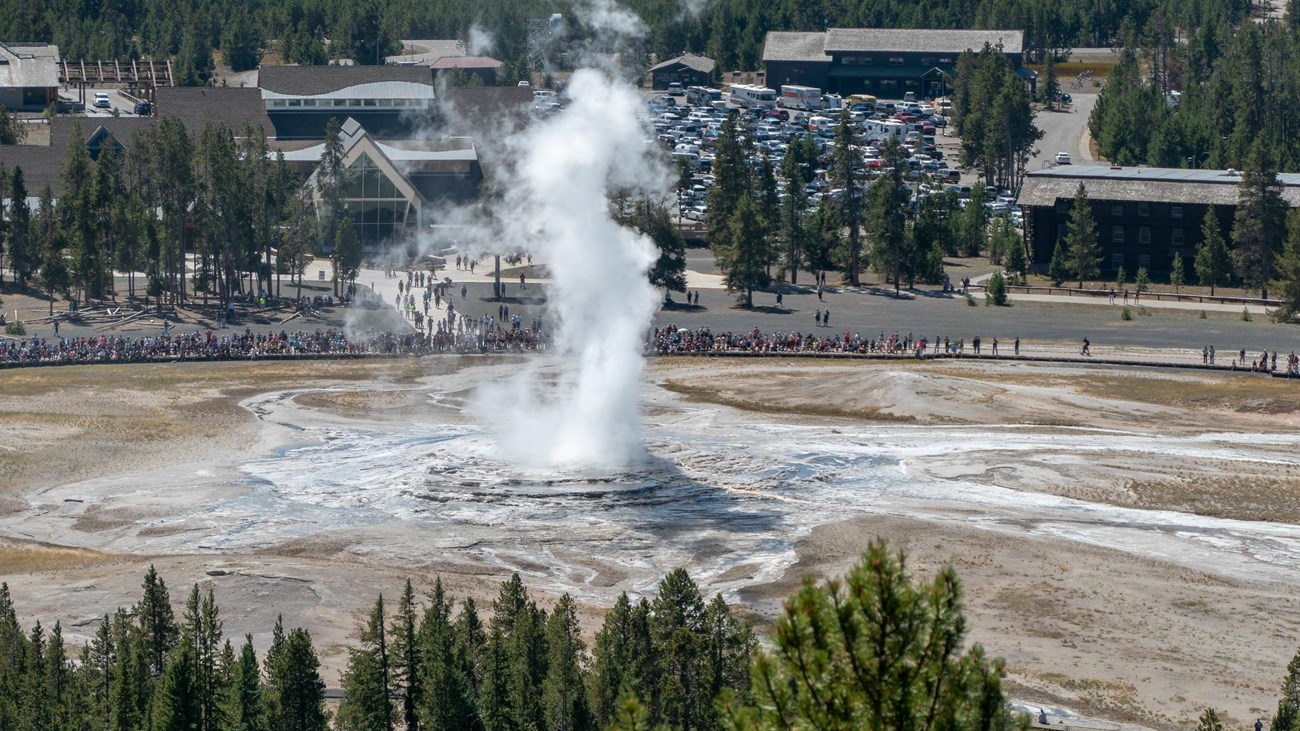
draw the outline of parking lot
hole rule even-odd
[[[899,138],[905,158],[904,177],[911,189],[914,203],[922,197],[952,191],[965,201],[977,176],[958,170],[959,140],[950,134],[950,109],[942,100],[926,101],[823,97],[818,109],[789,109],[748,99],[751,87],[741,87],[740,96],[692,87],[689,93],[659,93],[647,100],[657,142],[675,162],[686,162],[694,172],[690,186],[678,190],[682,218],[695,222],[708,219],[708,194],[715,180],[712,169],[714,146],[729,115],[740,114],[750,126],[752,143],[749,164],[757,166],[765,154],[777,171],[783,199],[785,186],[780,177],[780,167],[791,145],[811,138],[817,146],[819,158],[825,160],[833,150],[841,110],[847,108],[864,144],[862,154],[867,176],[873,179],[882,173],[881,147],[890,136]],[[805,189],[811,210],[825,197],[838,195],[828,171],[820,168]],[[1023,221],[1012,191],[990,191],[988,204],[992,214],[1007,214],[1018,227]]]

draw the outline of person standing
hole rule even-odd
[[[998,338],[995,337],[992,343],[992,355],[996,357],[998,354]]]
[[[1014,355],[1018,357],[1020,349],[1020,338],[1017,336],[1014,341]]]
[[[820,307],[815,312],[815,321],[817,326],[820,327],[822,322],[822,317]]]

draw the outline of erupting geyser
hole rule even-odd
[[[477,411],[495,423],[503,446],[517,459],[544,466],[622,468],[642,458],[638,393],[643,365],[642,342],[658,297],[645,276],[655,257],[653,244],[647,238],[618,224],[610,215],[611,192],[659,195],[666,189],[666,172],[651,154],[636,90],[605,72],[584,68],[574,74],[568,88],[569,104],[560,113],[538,122],[508,143],[513,157],[510,180],[498,186],[504,199],[495,212],[499,232],[546,260],[552,280],[546,292],[563,364],[545,383],[532,368],[503,387],[493,387],[481,392]]]

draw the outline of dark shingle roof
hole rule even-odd
[[[825,33],[819,32],[784,32],[772,31],[766,35],[763,57],[763,61],[806,62],[829,62],[831,58],[824,53]]]
[[[1001,45],[1005,53],[1021,53],[1023,45],[1023,30],[966,30],[835,28],[822,33],[798,32],[769,32],[766,37],[763,61],[810,62],[830,62],[829,54],[835,52],[918,52],[959,53],[966,50],[978,51],[987,43],[991,46]]]
[[[1001,45],[1005,53],[1021,53],[1023,45],[1023,30],[944,30],[922,29],[837,29],[827,29],[824,48],[827,53],[865,51],[904,52],[940,52],[959,53],[966,50],[979,51],[986,43],[992,46]]]
[[[1057,199],[1068,199],[1074,196],[1081,181],[1091,199],[1113,201],[1138,201],[1236,206],[1242,175],[1222,170],[1197,170],[1173,168],[1084,166],[1058,166],[1060,167],[1029,172],[1024,179],[1018,201],[1023,206],[1054,206]],[[1283,188],[1283,198],[1293,207],[1300,207],[1300,174],[1282,174],[1277,177]]]
[[[168,116],[178,118],[192,133],[201,130],[208,122],[229,128],[238,135],[250,122],[261,127],[268,136],[274,136],[275,131],[265,110],[265,105],[258,88],[219,88],[161,87],[156,90],[157,116],[161,117]]]
[[[313,96],[328,93],[363,84],[387,82],[407,82],[432,86],[432,79],[428,67],[387,65],[381,66],[359,66],[265,66],[260,69],[258,82],[261,89],[287,95]]]
[[[670,59],[651,67],[650,72],[669,68],[676,65],[680,64],[702,73],[712,73],[717,64],[713,59],[693,54],[686,54],[676,58]]]
[[[6,174],[11,175],[14,167],[21,167],[24,175],[24,183],[30,197],[39,197],[47,183],[57,193],[59,186],[59,175],[66,157],[65,148],[60,147],[55,150],[43,145],[0,145],[0,160],[6,167]]]
[[[442,100],[453,108],[457,117],[464,121],[468,128],[453,130],[457,133],[473,133],[475,124],[480,124],[486,127],[497,123],[495,118],[503,115],[520,114],[530,109],[533,101],[532,89],[524,87],[466,87],[448,87],[442,94]]]

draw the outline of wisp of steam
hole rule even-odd
[[[530,368],[510,382],[481,390],[475,410],[495,424],[503,447],[514,457],[534,465],[610,469],[624,468],[643,457],[638,400],[644,336],[659,298],[646,277],[656,255],[649,239],[617,223],[611,216],[610,193],[662,191],[667,175],[648,147],[640,102],[635,90],[606,72],[583,68],[574,73],[568,87],[569,104],[559,113],[537,122],[510,141],[514,159],[509,179],[499,186],[504,200],[494,213],[506,248],[524,248],[539,255],[549,266],[548,316],[556,330],[561,366],[544,372]]]

